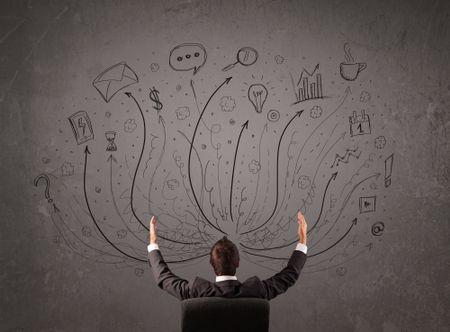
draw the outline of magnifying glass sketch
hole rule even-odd
[[[244,66],[249,66],[253,64],[257,61],[258,56],[258,52],[254,49],[250,47],[244,47],[240,49],[239,48],[236,59],[237,61],[223,68],[222,71],[227,71],[235,67],[235,65],[239,63],[240,64]]]

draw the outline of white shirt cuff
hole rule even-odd
[[[307,252],[307,246],[305,244],[299,243],[298,243],[295,250],[296,250],[303,252],[306,256]]]
[[[154,243],[155,244],[149,244],[147,247],[147,249],[149,253],[154,250],[159,250],[159,248],[158,244]]]

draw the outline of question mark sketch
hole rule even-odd
[[[34,185],[37,187],[40,181],[42,180],[46,183],[45,196],[46,200],[47,198],[48,203],[52,203],[53,201],[53,200],[50,196],[50,191],[49,193],[50,185],[50,180],[47,175],[43,174],[39,174],[34,180]]]

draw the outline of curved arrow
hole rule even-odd
[[[192,193],[197,205],[198,206],[201,213],[210,226],[214,228],[220,232],[226,235],[228,235],[227,234],[210,222],[199,203],[192,183],[191,172],[191,157],[195,138],[198,128],[199,125],[203,115],[209,103],[213,97],[224,85],[229,83],[232,78],[233,77],[229,77],[221,84],[216,88],[207,101],[200,115],[195,127],[189,151],[188,164],[188,173],[189,181]]]
[[[140,112],[142,118],[144,131],[144,135],[142,147],[138,161],[133,178],[132,183],[130,197],[130,205],[133,215],[140,224],[148,231],[149,229],[140,219],[137,215],[134,209],[133,199],[135,183],[137,175],[145,148],[147,132],[146,129],[146,124],[144,115],[142,110],[138,102],[135,98],[130,92],[124,93],[130,98],[132,98],[136,104]],[[195,244],[197,243],[192,243],[173,240],[159,235],[159,237],[165,240],[176,243],[183,244]],[[159,115],[159,121],[163,126],[165,130],[165,125],[164,119]],[[153,173],[152,180],[153,181],[154,174]],[[150,190],[151,192],[151,187]]]
[[[105,262],[85,256],[81,253],[76,250],[79,250],[69,245],[69,240],[65,238],[65,233],[58,227],[53,217],[55,213],[58,217],[60,225],[61,224],[80,242],[85,246],[91,249],[100,255],[114,257],[124,259],[124,257],[120,255],[117,255],[106,252],[96,248],[83,241],[75,232],[71,230],[69,226],[65,223],[61,215],[61,211],[57,208],[56,208],[51,216],[52,221],[60,234],[63,238],[67,245],[76,253],[82,257],[92,260],[96,262],[107,264],[116,264],[114,263]],[[105,243],[97,238],[93,238],[99,241],[103,244]]]
[[[345,91],[345,95],[342,100],[340,104],[336,107],[336,109],[320,122],[320,123],[311,133],[307,138],[301,148],[297,158],[294,170],[297,175],[301,167],[297,168],[301,154],[302,154],[303,150],[316,131],[320,128],[323,123],[327,120],[341,108],[344,103],[351,92],[351,91],[350,87],[347,87]],[[293,186],[294,182],[295,177],[293,177],[292,182]]]
[[[162,160],[162,158],[165,152],[166,138],[166,134],[165,121],[161,115],[159,115],[158,122],[162,124],[163,129],[164,133],[164,141],[162,149],[158,159],[158,162],[155,168],[151,177],[149,189],[148,200],[149,207],[148,205],[149,212],[153,214],[153,215],[156,214],[152,212],[151,203],[151,194],[153,187],[154,178],[157,171],[161,164]],[[152,139],[153,142],[153,140],[156,136]]]
[[[320,220],[323,212],[323,210],[326,194],[328,190],[330,184],[332,180],[335,180],[338,173],[339,172],[334,172],[336,173],[333,173],[328,181],[328,182],[324,191],[321,207],[320,211],[315,223],[307,233],[309,234],[316,226]],[[262,251],[279,249],[287,247],[292,245],[298,242],[298,238],[288,243],[276,247],[260,248],[256,248],[247,246],[242,243],[240,243],[241,246],[247,249],[258,251]]]
[[[240,131],[236,146],[233,164],[231,180],[230,193],[230,197],[229,201],[230,207],[230,212],[231,220],[234,222],[232,210],[232,203],[233,187],[234,179],[235,167],[237,156],[239,146],[242,134],[244,129],[248,129],[248,124],[249,120],[247,120],[242,126],[241,130]]]
[[[326,262],[332,262],[333,260],[337,260],[337,257],[340,256],[347,257],[348,255],[349,254],[336,253],[331,258],[327,258],[317,262],[314,263],[316,264],[305,264],[305,269],[308,268],[308,269],[311,268],[316,267]],[[366,245],[363,246],[369,250],[370,252],[374,244],[371,242]],[[349,259],[348,259],[336,264],[339,265],[349,261]],[[350,259],[350,260],[357,257],[361,252],[359,252],[359,253],[351,258]],[[366,250],[364,249],[363,249],[364,251]],[[345,249],[344,252],[345,253]]]
[[[351,197],[351,196],[356,189],[358,187],[363,183],[368,180],[374,177],[378,178],[381,174],[382,173],[376,173],[364,179],[357,183],[347,195],[345,198],[337,216],[331,228],[316,242],[315,242],[313,246],[311,246],[311,249],[321,242],[320,241],[333,229],[333,228],[336,224],[349,201]]]
[[[274,208],[271,214],[267,220],[263,223],[257,227],[247,231],[241,233],[241,236],[242,235],[255,231],[259,229],[269,222],[276,210],[278,205],[278,198],[279,194],[278,190],[279,178],[279,158],[280,150],[282,139],[288,127],[293,121],[295,118],[300,117],[303,112],[303,110],[297,112],[296,113],[289,121],[285,127],[281,135],[278,143],[277,152],[277,157],[276,178],[276,199]]]
[[[200,171],[202,180],[202,182],[204,178],[203,171],[203,165],[198,152],[196,148],[194,146],[193,149],[196,155],[200,165]],[[178,130],[178,133],[183,136],[183,138],[187,141],[190,146],[191,142],[184,132],[183,132],[180,130]],[[186,194],[189,200],[195,208],[195,205],[197,205],[193,202],[189,194],[188,195],[189,189],[188,189],[184,186]],[[181,174],[182,178],[185,178],[185,175]],[[202,183],[202,188],[203,186],[203,181]],[[179,168],[180,170],[181,172],[181,168]],[[184,180],[183,183],[184,185]]]
[[[294,240],[294,241],[287,244],[280,245],[280,246],[264,248],[260,248],[250,247],[240,242],[240,245],[245,248],[250,250],[259,251],[263,251],[279,249],[287,247],[292,245],[298,242],[298,239]]]
[[[351,261],[355,259],[365,252],[366,250],[371,251],[373,246],[373,244],[371,241],[369,244],[364,246],[364,248],[357,253],[357,254],[352,257],[337,264],[320,269],[315,270],[311,271],[307,270],[301,272],[303,273],[313,273],[322,271],[342,265]],[[309,266],[305,266],[305,270],[307,267]]]
[[[352,224],[343,236],[334,243],[334,244],[322,251],[311,255],[307,254],[308,258],[314,257],[319,255],[327,251],[335,246],[341,241],[345,238],[345,237],[350,231],[357,223],[357,218],[353,219]],[[279,260],[287,260],[290,258],[282,257],[276,257],[268,255],[259,254],[251,253],[245,250],[242,251],[248,254],[259,257],[274,259]]]
[[[130,202],[131,209],[134,216],[139,223],[148,231],[149,229],[140,219],[137,215],[134,209],[133,199],[134,193],[134,188],[137,174],[142,158],[145,147],[146,141],[147,132],[146,131],[146,124],[144,115],[140,105],[133,95],[129,92],[125,92],[125,93],[128,97],[133,99],[137,106],[141,115],[143,123],[143,129],[144,133],[142,147],[138,160],[137,164],[133,178],[131,187]]]
[[[166,261],[166,263],[181,263],[192,260],[208,256],[210,255],[209,251],[208,253],[193,257],[179,260]]]
[[[299,210],[305,211],[307,202],[314,197],[314,194],[311,195],[311,193],[315,187],[315,180],[317,176],[319,170],[322,164],[326,157],[329,153],[339,141],[345,137],[346,133],[347,132],[345,132],[340,135],[339,136],[337,140],[333,143],[323,156],[320,161],[317,167],[312,181],[311,180],[311,185],[309,190],[308,191],[306,200],[303,200],[303,203]],[[311,204],[311,203],[307,203],[309,204]]]
[[[331,181],[336,179],[338,172],[336,172],[331,175],[330,179],[329,179],[324,192],[321,207],[320,212],[318,218],[317,218],[315,223],[307,232],[308,235],[317,225],[321,218],[323,211],[324,204],[327,191]]]
[[[247,225],[249,219],[253,211],[253,208],[255,204],[258,193],[260,178],[261,171],[262,170],[258,171],[257,182],[255,192],[253,199],[253,201],[248,214],[244,222],[244,225]],[[259,140],[258,157],[258,161],[261,167],[261,144],[263,136],[263,135],[266,131],[267,133],[268,123],[266,123],[261,133],[260,139]]]
[[[352,222],[352,224],[343,236],[340,238],[333,244],[327,248],[317,253],[310,255],[308,255],[308,258],[314,257],[319,255],[329,250],[335,246],[346,237],[346,236],[357,223],[357,218],[354,218]]]
[[[84,172],[83,177],[83,186],[85,199],[88,210],[91,218],[95,225],[97,229],[103,237],[111,246],[124,255],[132,259],[142,262],[147,262],[147,260],[141,259],[137,257],[130,255],[123,251],[119,248],[112,242],[109,239],[103,232],[96,221],[90,206],[87,194],[86,183],[86,176],[87,166],[88,154],[91,154],[87,146],[86,145],[85,152]]]
[[[251,253],[245,250],[242,251],[250,255],[259,257],[272,259],[281,260],[289,260],[289,258],[283,257],[277,257],[266,255],[261,254],[257,254]]]
[[[132,235],[135,238],[142,243],[146,244],[146,242],[139,238],[129,227],[125,221],[118,207],[117,203],[113,189],[113,162],[117,164],[117,161],[113,155],[111,153],[107,160],[108,161],[110,162],[110,191],[114,208],[122,223],[126,228]]]

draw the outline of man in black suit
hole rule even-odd
[[[216,283],[197,277],[188,281],[173,274],[165,262],[157,244],[156,218],[152,217],[150,221],[150,244],[148,248],[148,255],[149,263],[158,286],[165,291],[181,300],[198,297],[255,297],[269,300],[283,293],[296,282],[305,263],[307,250],[306,244],[307,236],[307,225],[304,216],[298,211],[298,227],[299,243],[289,259],[287,266],[278,273],[268,279],[262,280],[255,276],[248,279],[242,283],[238,281],[235,275],[239,262],[239,253],[236,245],[225,237],[220,240],[212,247],[210,255],[210,262],[216,274]]]

